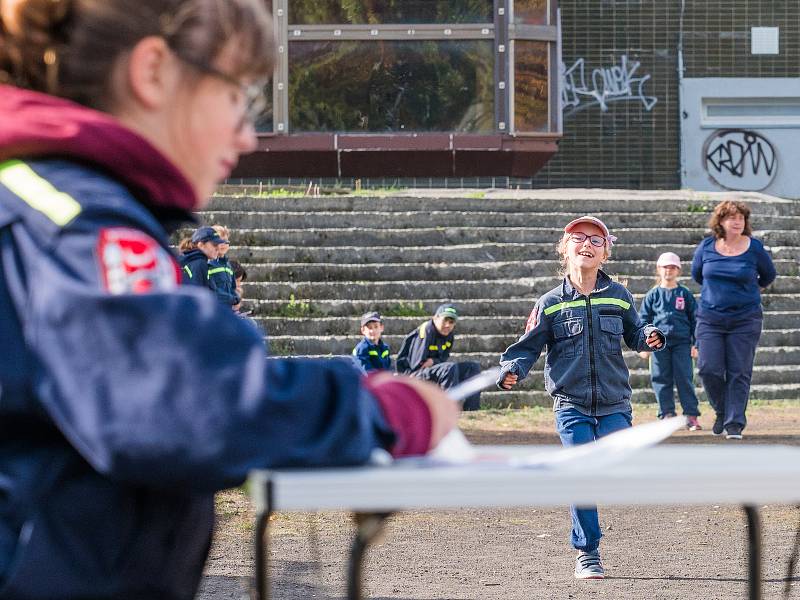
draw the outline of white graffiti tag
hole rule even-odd
[[[567,69],[565,65],[561,63],[562,99],[563,109],[569,114],[597,105],[605,112],[610,102],[619,101],[628,101],[641,102],[646,111],[650,111],[658,101],[656,97],[645,94],[644,85],[652,77],[648,74],[636,77],[641,63],[637,61],[629,62],[627,55],[622,55],[617,66],[595,68],[591,73],[590,82],[586,79],[585,59],[578,58],[573,65]],[[590,102],[582,103],[584,97],[593,98]]]

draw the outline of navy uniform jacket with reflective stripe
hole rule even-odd
[[[357,344],[352,353],[358,360],[363,367],[365,371],[380,370],[388,370],[392,367],[391,363],[390,348],[381,339],[377,345],[373,344],[365,337]]]
[[[588,299],[574,288],[567,277],[560,285],[539,298],[529,318],[525,333],[501,355],[501,373],[498,382],[509,372],[517,374],[521,380],[525,378],[545,347],[547,352],[544,368],[546,389],[554,399],[554,409],[573,407],[585,414],[600,416],[630,410],[631,389],[628,370],[623,357],[621,341],[634,351],[652,351],[645,343],[646,338],[655,328],[641,321],[629,291],[600,270],[595,290]]]
[[[396,359],[396,372],[408,374],[418,371],[423,363],[429,358],[433,359],[433,363],[437,364],[448,361],[454,340],[454,331],[447,336],[442,336],[436,328],[432,319],[423,324],[406,336]]]
[[[235,305],[240,302],[240,298],[236,291],[236,284],[233,271],[230,267],[229,259],[224,256],[208,262],[207,267],[208,286],[217,296],[219,300],[228,305]]]
[[[123,598],[193,599],[210,540],[214,491],[241,484],[251,468],[364,463],[374,447],[388,445],[391,435],[374,399],[360,385],[361,378],[350,361],[266,360],[263,338],[210,293],[189,285],[143,294],[110,294],[103,286],[95,252],[102,227],[130,227],[151,236],[169,253],[167,232],[153,214],[105,174],[68,161],[29,161],[36,174],[79,203],[79,213],[61,226],[0,183],[0,391],[0,599]]]
[[[179,259],[184,283],[204,287],[209,287],[209,281],[208,272],[209,270],[208,259],[204,253],[198,249],[194,249],[181,255]]]

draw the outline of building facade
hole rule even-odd
[[[595,187],[649,189],[690,188],[700,190],[744,189],[800,198],[800,173],[791,167],[800,151],[794,141],[800,131],[800,3],[790,0],[561,0],[562,53],[561,84],[563,135],[558,154],[531,180],[533,187]]]

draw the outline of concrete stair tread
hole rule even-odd
[[[424,318],[431,315],[437,306],[445,302],[455,302],[464,316],[483,314],[487,316],[528,316],[535,302],[535,297],[526,296],[510,298],[477,298],[471,299],[434,297],[411,300],[399,297],[387,298],[379,300],[359,299],[315,299],[296,297],[295,303],[309,302],[313,311],[302,318],[313,318],[323,316],[346,318],[356,316],[368,311],[377,310],[388,317],[399,314],[411,316],[409,311],[413,311],[415,318]],[[796,294],[767,294],[761,297],[766,312],[781,311],[795,312],[800,310],[800,296]],[[254,316],[268,316],[269,312],[285,315],[289,298],[267,300],[249,299],[245,301],[248,310],[254,310]],[[638,306],[644,295],[634,293],[634,299]]]

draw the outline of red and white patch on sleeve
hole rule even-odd
[[[101,229],[97,249],[103,283],[107,291],[114,295],[129,294],[145,294],[160,291],[169,291],[177,288],[181,280],[180,268],[171,254],[154,239],[145,233],[135,229],[119,227]]]
[[[539,316],[536,305],[530,314],[528,319],[526,323],[525,333],[527,333],[538,325],[539,321]]]

